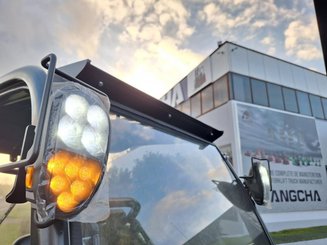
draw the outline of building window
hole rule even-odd
[[[327,99],[323,98],[322,98],[323,112],[324,110],[325,119],[327,119]]]
[[[204,113],[208,111],[213,108],[213,89],[212,85],[210,85],[201,91],[202,113]]]
[[[188,100],[184,101],[181,105],[181,111],[186,114],[189,115],[190,115],[190,110],[191,112],[190,107],[190,100]]]
[[[284,109],[283,99],[282,94],[281,86],[274,84],[267,83],[268,92],[269,106],[273,108],[280,109]]]
[[[296,91],[297,99],[299,107],[299,112],[302,114],[311,116],[312,114],[309,99],[309,97],[307,93],[299,91]]]
[[[310,98],[311,106],[313,114],[314,117],[323,119],[324,117],[322,106],[322,104],[319,96],[314,95],[310,94],[309,97]]]
[[[222,77],[215,82],[213,86],[214,92],[214,106],[217,107],[228,101],[229,98],[228,93],[227,76],[223,76],[225,77]]]
[[[201,108],[200,97],[200,93],[197,94],[191,98],[191,115],[192,117],[196,117],[200,115],[201,113]]]
[[[236,74],[232,74],[232,81],[233,89],[234,99],[245,102],[252,102],[251,94],[250,81],[248,77]]]
[[[282,90],[283,92],[285,107],[286,110],[292,112],[297,112],[299,111],[298,108],[295,92],[293,89],[285,88],[285,86]]]
[[[268,99],[267,94],[266,83],[262,81],[253,79],[251,79],[251,86],[252,90],[253,102],[254,103],[259,105],[268,106]]]

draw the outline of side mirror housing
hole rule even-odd
[[[245,187],[248,189],[251,196],[256,203],[256,204],[265,206],[269,203],[270,199],[270,193],[272,190],[271,178],[270,169],[270,165],[269,160],[265,159],[260,159],[252,157],[251,159],[252,167],[250,170],[249,176],[243,176],[244,182]],[[266,162],[267,168],[263,162]]]

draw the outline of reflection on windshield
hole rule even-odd
[[[226,167],[217,149],[210,145],[203,149],[197,145],[142,125],[123,119],[117,119],[112,121],[112,142],[109,160],[110,167],[109,174],[109,188],[111,213],[109,219],[97,225],[90,226],[84,225],[84,244],[94,241],[95,237],[103,244],[243,244],[269,244],[256,217],[253,212],[250,200],[244,193],[244,189],[240,188]]]

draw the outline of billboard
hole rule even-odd
[[[248,174],[251,164],[251,157],[264,158],[270,160],[273,190],[271,194],[272,210],[261,210],[264,212],[282,212],[312,210],[320,210],[327,209],[327,192],[326,167],[323,160],[315,122],[315,119],[296,115],[242,104],[237,104],[238,121],[241,149],[243,168],[244,174]]]
[[[188,86],[188,95],[189,97],[194,94],[202,88],[206,86],[208,84],[212,82],[211,73],[211,71],[210,58],[208,58],[205,60],[200,64],[187,76]]]
[[[174,107],[179,104],[186,100],[194,94],[212,82],[211,69],[211,64],[209,58],[205,60],[192,71],[191,70],[190,74],[177,84],[161,98],[161,101],[169,105]]]

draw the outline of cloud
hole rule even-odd
[[[188,24],[189,13],[181,1],[170,0],[164,1],[145,0],[147,1],[133,0],[124,1],[116,0],[109,1],[93,0],[88,0],[88,3],[92,5],[93,11],[97,13],[97,19],[102,19],[102,26],[98,27],[98,32],[94,41],[99,53],[104,57],[115,60],[115,64],[111,64],[111,71],[115,76],[148,93],[155,97],[160,97],[167,89],[167,87],[171,87],[192,69],[204,57],[186,48],[182,47],[187,39],[191,36],[195,29]],[[112,50],[108,51],[107,45],[116,47]],[[95,57],[103,60],[99,63],[106,63],[103,58]],[[100,49],[107,49],[105,52]]]
[[[127,58],[120,62],[117,67],[117,76],[122,78],[125,81],[134,85],[139,89],[148,93],[157,98],[161,96],[167,87],[172,87],[175,83],[179,81],[204,58],[202,55],[195,53],[188,49],[179,48],[174,39],[166,38],[157,43],[150,43],[135,49],[131,57],[129,59],[133,62],[126,62]]]
[[[170,0],[166,1],[156,1],[152,0],[142,1],[110,1],[110,3],[99,0],[89,0],[97,10],[98,14],[102,16],[107,29],[103,37],[102,43],[115,43],[115,49],[110,52],[102,53],[103,56],[108,54],[107,58],[111,58],[117,61],[111,67],[111,71],[115,76],[148,93],[155,97],[160,97],[167,89],[172,86],[181,79],[205,57],[190,50],[190,49],[183,47],[187,39],[191,36],[194,31],[193,27],[189,25],[188,21],[190,14],[181,1]],[[121,15],[116,16],[116,13],[121,13]]]
[[[236,30],[239,31],[246,26],[246,32],[252,32],[268,26],[276,26],[278,23],[278,10],[273,1],[263,1],[251,0],[247,1],[239,0],[235,0],[231,1],[217,1],[206,4],[203,8],[199,13],[199,18],[208,24],[212,25],[215,29],[216,36],[226,36],[229,38],[237,38]]]
[[[285,48],[288,55],[293,56],[299,59],[306,60],[311,60],[320,59],[322,56],[321,51],[318,49],[319,45],[319,36],[318,29],[316,21],[314,17],[310,18],[312,19],[306,20],[302,19],[300,20],[292,21],[288,26],[284,33],[285,37]]]
[[[194,29],[187,23],[188,19],[190,16],[190,14],[181,1],[169,0],[165,1],[158,1],[154,6],[155,12],[159,17],[159,24],[161,18],[161,23],[164,23],[163,28],[164,27],[170,24],[171,25],[176,25],[175,27],[177,31],[173,33],[169,33],[169,30],[166,31],[170,34],[174,34],[171,36],[175,36],[178,41],[176,42],[179,43],[187,37],[188,37],[193,33]]]
[[[225,40],[232,41],[253,49],[294,62],[294,60],[306,67],[308,61],[318,61],[321,57],[321,51],[314,10],[313,2],[303,1],[305,0],[293,1],[271,0],[264,1],[254,0],[242,1],[244,0],[217,0],[204,3],[201,8],[197,16],[209,28],[213,36],[221,40]]]
[[[15,1],[0,1],[0,73],[25,65],[38,64],[41,58],[48,53],[57,53],[59,65],[65,64],[87,58],[92,60],[94,64],[123,80],[155,96],[159,97],[181,79],[215,48],[216,40],[226,40],[235,41],[251,48],[260,48],[264,45],[264,51],[273,54],[285,48],[282,43],[276,42],[272,44],[260,43],[268,33],[275,33],[268,36],[277,41],[284,37],[284,29],[298,18],[307,15],[308,4],[301,1],[288,2],[278,1],[284,6],[277,6],[273,0],[262,1],[254,0],[225,0],[207,1],[191,0],[187,2],[183,0],[169,0],[165,1],[149,0],[115,0],[105,1],[101,0],[59,1],[36,1],[33,6],[27,1],[17,0]],[[297,57],[313,58],[317,56],[317,49],[307,43],[301,45],[302,51],[289,48],[287,54]],[[294,39],[294,35],[289,35],[287,43],[299,43],[299,38]]]
[[[241,0],[235,0],[229,1],[221,0],[219,1],[214,1],[203,5],[203,7],[198,14],[199,19],[208,25],[212,31],[213,35],[221,40],[228,40],[272,55],[276,55],[277,48],[279,44],[276,40],[283,36],[282,25],[290,18],[296,18],[299,14],[296,8],[293,6],[289,8],[277,6],[275,2],[271,0],[264,1],[252,0],[245,1]]]
[[[97,54],[100,43],[101,36],[104,31],[104,24],[101,19],[101,15],[95,15],[93,14],[96,10],[94,6],[86,1],[78,4],[74,1],[65,1],[64,4],[58,6],[57,12],[64,18],[63,25],[55,25],[55,28],[57,35],[58,44],[61,49],[65,51],[66,54],[71,55],[76,55],[79,59],[84,58],[93,57]]]
[[[271,36],[266,36],[260,40],[260,43],[267,47],[267,54],[272,55],[272,56],[276,54],[276,40]]]
[[[274,56],[276,53],[276,48],[274,47],[269,47],[267,51],[267,55],[268,54],[272,56]]]
[[[100,15],[94,15],[95,8],[86,1],[81,1],[77,5],[75,1],[59,1],[49,2],[39,1],[36,5],[32,7],[29,2],[18,0],[4,3],[0,1],[0,48],[2,53],[0,58],[1,70],[6,68],[10,69],[25,65],[33,64],[37,64],[42,57],[49,53],[55,53],[61,57],[68,57],[67,60],[71,61],[88,57],[95,57],[99,47],[101,36],[104,30]]]
[[[194,30],[187,22],[190,15],[184,6],[181,1],[170,0],[164,1],[160,1],[148,0],[144,1],[138,0],[129,0],[125,2],[118,0],[105,1],[99,0],[87,0],[97,9],[97,13],[103,16],[104,21],[108,27],[119,26],[121,32],[118,32],[119,40],[123,42],[134,41],[144,41],[159,42],[161,38],[168,36],[169,37],[179,44],[186,38],[192,34]],[[174,32],[170,32],[173,28]]]
[[[272,38],[268,36],[266,37],[264,37],[261,41],[262,44],[267,45],[272,45],[274,42],[273,38]]]
[[[47,2],[39,1],[33,7],[26,1],[19,0],[6,3],[0,1],[0,48],[2,53],[0,59],[1,65],[0,69],[1,73],[28,64],[37,64],[42,57],[48,53],[57,53],[59,63],[69,63],[79,60],[88,58],[104,69],[124,80],[128,79],[131,84],[157,97],[161,96],[170,87],[190,71],[203,57],[185,47],[185,43],[195,30],[189,23],[190,14],[182,1],[128,0],[124,1],[116,0],[107,1],[97,0],[84,0],[77,2],[72,0]]]

